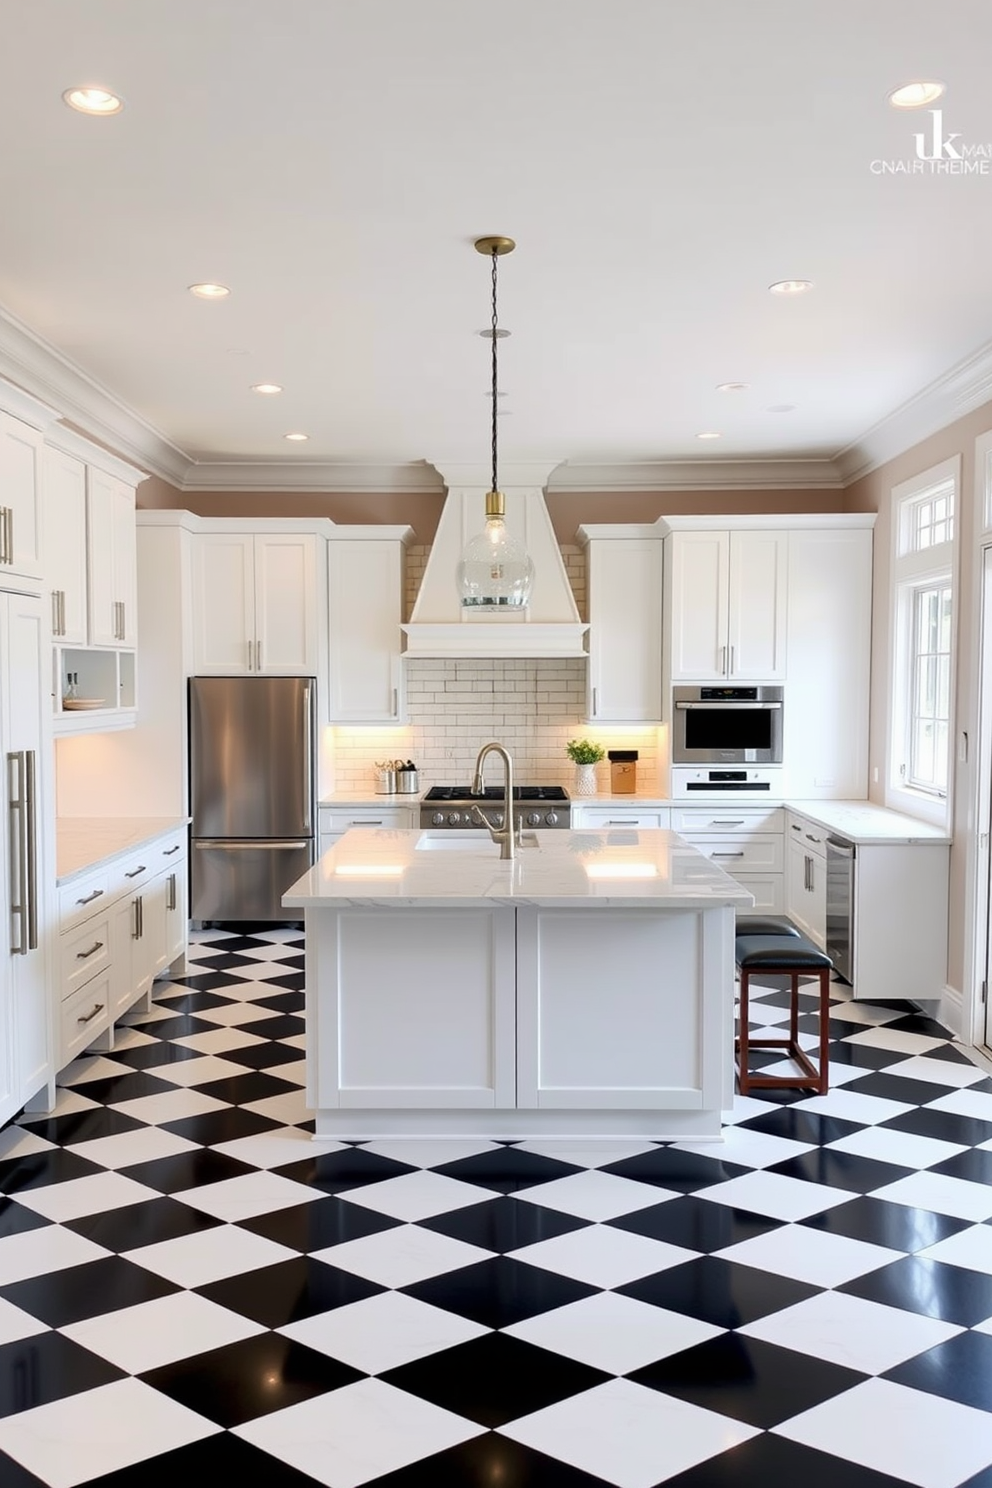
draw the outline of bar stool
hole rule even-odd
[[[735,928],[735,937],[758,935],[800,937],[800,930],[783,916],[749,915],[751,916],[737,916]]]
[[[739,1032],[735,1045],[740,1094],[745,1095],[753,1088],[812,1088],[822,1095],[828,1091],[829,1001],[829,981],[833,961],[796,932],[758,935],[738,935],[735,942],[735,957],[740,976]],[[760,973],[789,977],[790,992],[789,1037],[751,1039],[748,1028],[749,988],[751,975]],[[817,979],[819,984],[819,1052],[818,1069],[798,1043],[799,983],[802,977]],[[749,1052],[751,1048],[766,1049],[784,1049],[802,1073],[783,1075],[770,1075],[749,1070]]]

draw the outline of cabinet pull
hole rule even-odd
[[[809,888],[810,892],[815,892],[814,871],[815,861],[811,856],[808,861],[809,863]]]
[[[804,855],[804,889],[808,891],[811,890],[811,860],[808,855]]]
[[[727,852],[713,852],[711,855],[712,858],[742,858],[745,856],[745,852],[742,850],[739,851]]]
[[[731,828],[741,826],[745,824],[744,819],[735,819],[733,820],[713,820],[708,824],[712,827],[727,827]]]
[[[59,613],[60,635],[66,636],[66,614],[65,591],[59,589]]]
[[[398,694],[398,688],[394,687],[393,690],[393,701],[392,716],[397,719],[399,715]]]
[[[98,888],[88,895],[82,898],[76,900],[77,905],[82,906],[94,901],[97,898],[102,896],[105,892],[102,888]]]
[[[59,590],[51,590],[52,606],[52,626],[53,634],[57,636],[62,634],[59,622]]]
[[[120,605],[121,624],[120,633],[120,639],[125,641],[127,633],[127,624],[126,601],[121,600]]]
[[[384,824],[384,819],[352,819],[350,826],[376,826]]]
[[[250,638],[247,642],[247,668],[249,672],[254,670],[253,660],[254,656],[254,642]]]
[[[141,939],[143,932],[143,909],[142,896],[135,897],[132,903],[132,939]]]
[[[169,849],[163,851],[163,855],[170,856],[181,850],[181,844],[177,844]]]
[[[87,959],[97,952],[99,949],[103,948],[104,943],[100,941],[96,941],[90,949],[84,952],[80,952],[76,953],[76,959]]]
[[[807,832],[805,835],[808,840],[815,843],[821,843],[823,839]]]
[[[28,891],[27,912],[28,950],[38,949],[38,935],[37,912],[38,901],[37,878],[37,860],[38,854],[37,835],[36,782],[36,752],[28,749],[25,753],[25,790],[27,829],[27,887]]]
[[[146,865],[140,865],[139,867],[131,872],[125,873],[125,878],[132,879],[138,876],[142,873],[146,871]]]
[[[256,653],[256,671],[261,673],[262,667],[262,660],[261,641],[257,639],[255,643]]]
[[[606,824],[612,826],[640,826],[639,819],[633,818],[631,819],[608,819]]]
[[[735,645],[730,645],[730,657],[729,674],[734,675],[736,670],[735,661]]]
[[[4,506],[0,506],[0,564],[6,564],[10,562],[9,548],[7,534],[7,520],[8,508]]]
[[[12,928],[10,954],[26,955],[38,945],[37,918],[37,864],[34,750],[7,753],[10,870],[11,880],[10,915],[18,920],[16,942]],[[16,900],[13,886],[16,878]]]
[[[728,647],[725,645],[721,647],[721,658],[719,671],[721,675],[727,675],[727,653]]]
[[[90,1012],[90,1013],[84,1016],[80,1016],[76,1021],[80,1024],[87,1024],[103,1010],[103,1004],[97,1003]]]
[[[792,822],[791,826],[791,830],[797,832],[801,833],[802,829],[798,824]]]
[[[171,911],[177,909],[177,875],[173,873],[168,876],[168,894],[166,908]]]
[[[303,817],[304,829],[309,833],[312,829],[312,802],[314,786],[313,735],[311,712],[311,690],[309,682],[303,690],[302,704],[303,708],[303,730],[305,754],[305,765],[303,786],[304,794],[304,812]]]
[[[595,717],[598,715],[598,687],[592,687],[592,716]]]

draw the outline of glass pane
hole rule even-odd
[[[920,784],[930,784],[934,778],[934,724],[928,720],[918,720],[914,730],[914,741],[913,758],[911,762],[911,774],[914,781]]]
[[[935,724],[935,754],[933,776],[933,784],[942,790],[946,790],[948,775],[948,758],[949,726],[945,721]]]
[[[938,647],[940,651],[949,653],[951,644],[951,589],[947,587],[941,591],[941,603]]]
[[[937,699],[935,712],[938,717],[945,720],[949,719],[950,713],[950,658],[947,654],[938,658],[938,678]]]

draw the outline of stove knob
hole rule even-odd
[[[553,810],[546,813],[545,820],[546,825],[553,827],[558,823],[558,814]]]
[[[434,826],[440,826],[444,824],[445,818],[443,813],[437,811],[433,813],[431,820]]]
[[[493,819],[494,823],[497,828],[502,828],[504,821],[504,812],[495,812]]]
[[[455,825],[459,824],[461,820],[461,816],[459,812],[450,812],[447,819],[450,825]]]
[[[528,813],[527,820],[528,825],[534,827],[538,826],[541,821],[540,813],[532,811],[533,812]]]

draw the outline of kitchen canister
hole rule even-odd
[[[375,789],[377,794],[391,795],[397,793],[397,772],[391,767],[376,767],[376,784]]]
[[[406,767],[395,772],[396,778],[396,791],[400,794],[415,794],[419,792],[419,773],[416,768],[408,763]]]
[[[638,750],[609,750],[608,754],[611,776],[611,790],[613,794],[634,794],[636,790],[636,764],[638,757]]]

